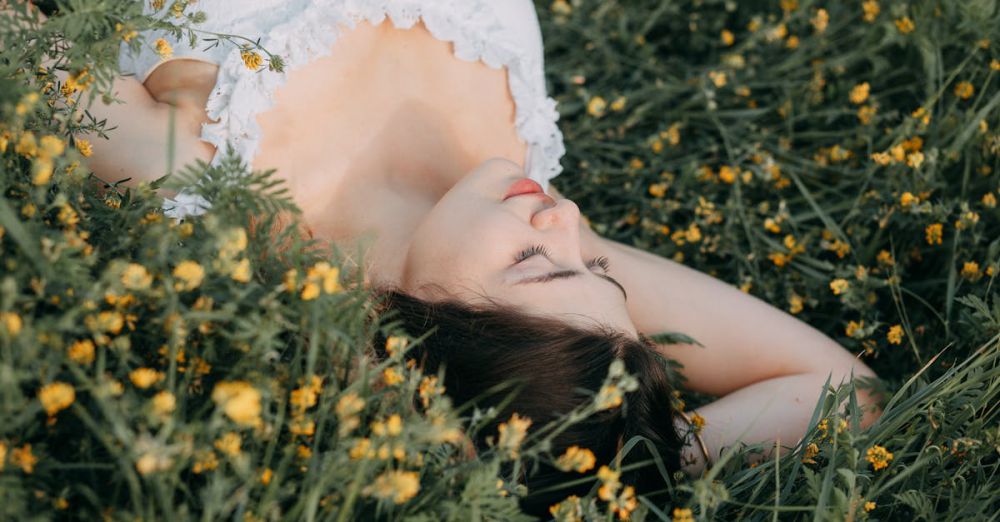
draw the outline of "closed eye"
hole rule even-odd
[[[583,274],[576,270],[562,270],[564,271],[552,272],[538,276],[522,279],[514,284],[544,283],[557,279],[575,277]],[[550,251],[542,245],[535,245],[520,252],[515,258],[515,265],[527,259],[536,255],[542,255],[548,259],[550,258]],[[585,264],[589,269],[599,265],[606,273],[610,266],[606,257],[600,256],[592,259]],[[606,274],[594,273],[596,275],[614,284],[622,293],[625,300],[627,301],[627,294],[624,288],[617,280]]]

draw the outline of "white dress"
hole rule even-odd
[[[544,62],[541,33],[532,0],[253,0],[200,0],[191,7],[206,12],[207,20],[196,27],[215,32],[231,34],[259,40],[262,47],[285,60],[285,73],[249,70],[243,62],[238,48],[226,42],[204,51],[207,44],[201,40],[193,50],[186,39],[176,40],[167,32],[151,31],[143,51],[134,54],[123,44],[119,60],[122,71],[144,81],[155,68],[165,62],[153,51],[151,43],[157,38],[165,38],[174,48],[174,58],[196,58],[219,65],[218,79],[206,103],[207,115],[215,122],[203,124],[201,138],[218,148],[212,164],[220,162],[228,143],[251,167],[262,136],[255,117],[272,106],[275,89],[285,83],[287,72],[331,52],[339,35],[356,27],[360,20],[376,26],[388,18],[398,28],[409,29],[420,19],[436,39],[451,42],[455,57],[467,61],[480,61],[493,68],[507,67],[508,86],[516,107],[515,120],[518,136],[528,145],[525,163],[527,176],[548,188],[548,181],[562,171],[559,161],[565,151],[555,101],[547,95],[544,77]],[[165,199],[164,214],[176,218],[203,213],[210,203],[182,189],[174,199]],[[146,13],[155,13],[148,2],[144,2]],[[169,9],[168,1],[162,11]]]

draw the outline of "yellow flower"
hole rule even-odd
[[[904,34],[907,34],[915,30],[915,26],[913,21],[908,17],[904,16],[903,18],[895,20],[895,24],[900,32]]]
[[[507,451],[511,457],[517,458],[519,446],[526,436],[528,427],[533,423],[528,417],[522,418],[515,412],[507,422],[501,423],[498,427],[499,436],[498,445],[501,449]]]
[[[597,409],[602,410],[614,408],[620,406],[622,403],[623,394],[619,388],[613,384],[603,385],[599,391],[595,399]]]
[[[556,466],[563,471],[567,471],[574,470],[580,473],[583,473],[593,468],[596,462],[596,458],[592,451],[588,449],[573,445],[568,448],[556,461]]]
[[[21,135],[15,147],[15,152],[29,158],[34,157],[38,152],[38,145],[33,134],[29,131]]]
[[[81,138],[75,138],[75,146],[82,156],[86,157],[90,157],[93,153],[91,144],[88,140]]]
[[[157,415],[165,416],[173,412],[176,406],[176,400],[174,395],[170,392],[165,390],[157,393],[152,399],[153,410]]]
[[[864,509],[866,512],[870,512],[876,508],[876,503],[873,501],[866,501],[864,505]]]
[[[808,463],[815,464],[816,462],[813,457],[817,456],[819,454],[819,450],[818,446],[814,443],[810,443],[806,448],[803,458],[800,460],[804,463]]]
[[[237,282],[246,283],[250,281],[251,277],[250,263],[248,258],[243,258],[232,268],[231,278]]]
[[[702,430],[705,425],[705,419],[696,412],[691,412],[691,422],[694,427],[694,431],[697,433],[702,431]]]
[[[316,283],[312,282],[307,282],[304,286],[302,291],[300,295],[301,299],[308,301],[308,300],[312,300],[318,297],[320,293],[320,288]]]
[[[868,99],[870,92],[870,84],[867,82],[863,82],[852,88],[849,97],[851,102],[858,105],[862,104]]]
[[[418,390],[419,395],[425,408],[428,407],[431,397],[437,396],[445,392],[445,387],[438,384],[438,380],[437,376],[424,376],[421,380]]]
[[[11,458],[10,460],[12,464],[21,468],[23,472],[29,474],[33,472],[34,468],[38,461],[37,457],[32,454],[31,448],[31,444],[24,444],[24,445],[11,451]]]
[[[38,397],[47,414],[51,416],[68,407],[75,401],[75,390],[71,385],[61,382],[55,382],[44,386],[38,391]]]
[[[408,345],[408,339],[400,336],[389,336],[386,341],[385,346],[385,350],[391,357],[395,357],[403,352]]]
[[[667,189],[667,183],[656,183],[650,185],[648,189],[649,194],[656,198],[660,198],[664,197]]]
[[[901,344],[904,335],[904,331],[901,325],[898,324],[891,326],[887,334],[887,339],[889,343],[898,345]]]
[[[846,335],[853,338],[858,337],[858,338],[863,337],[863,333],[864,321],[856,322],[852,320],[848,324],[846,328]]]
[[[234,457],[240,456],[241,450],[241,437],[238,433],[232,432],[228,432],[214,442],[214,447],[224,454]]]
[[[894,265],[894,261],[892,256],[890,252],[884,249],[879,252],[877,256],[877,260],[880,265],[890,266]]]
[[[721,38],[724,45],[729,46],[733,45],[735,39],[734,35],[731,31],[724,29],[721,33]]]
[[[248,49],[241,50],[241,57],[244,64],[248,69],[256,71],[262,65],[263,59],[259,53]]]
[[[871,463],[875,471],[886,468],[893,458],[893,454],[883,447],[878,445],[875,445],[866,451],[866,460]]]
[[[954,94],[959,97],[963,99],[967,99],[974,95],[975,90],[972,84],[966,81],[962,81],[957,84],[954,89]]]
[[[786,265],[791,262],[793,258],[787,254],[782,252],[773,252],[768,254],[768,258],[773,262],[776,267],[782,267]]]
[[[7,445],[4,442],[0,441],[0,472],[2,472],[5,466],[5,462],[8,449]]]
[[[804,301],[802,297],[797,294],[793,293],[789,300],[790,305],[789,308],[789,312],[792,314],[797,314],[801,312],[804,307]]]
[[[128,43],[137,36],[138,36],[138,32],[134,30],[130,30],[124,31],[124,26],[118,22],[116,25],[116,31],[120,32],[122,40]]]
[[[913,168],[919,168],[924,160],[924,154],[921,152],[913,152],[907,155],[907,165]]]
[[[172,275],[181,281],[174,284],[174,289],[178,291],[192,290],[201,285],[205,274],[204,268],[197,262],[190,260],[185,260],[178,264],[173,270]]]
[[[554,0],[550,7],[552,12],[558,15],[569,15],[572,11],[572,6],[565,0]]]
[[[389,386],[394,386],[401,383],[405,381],[405,377],[394,367],[387,367],[383,372],[383,379],[385,383]]]
[[[995,208],[997,204],[997,200],[995,196],[991,193],[986,193],[981,199],[981,203],[988,208]]]
[[[929,124],[931,117],[930,113],[924,108],[920,107],[911,114],[912,117],[920,120],[923,125]]]
[[[829,286],[835,295],[839,295],[847,291],[849,287],[849,282],[842,278],[839,278],[832,280]]]
[[[911,138],[904,141],[901,145],[905,151],[914,152],[920,151],[923,145],[923,139],[919,136],[915,136]]]
[[[874,161],[880,165],[884,166],[890,164],[892,160],[891,156],[887,153],[883,152],[878,152],[876,153],[872,153],[870,157]]]
[[[562,501],[550,506],[549,511],[556,522],[579,522],[583,521],[582,508],[579,501],[579,497],[575,495],[571,495]]]
[[[595,96],[587,103],[587,110],[588,114],[594,117],[600,117],[604,114],[607,107],[607,103],[604,98],[599,96]]]
[[[45,157],[39,157],[33,162],[32,167],[33,176],[32,179],[32,184],[36,186],[40,186],[48,183],[51,179],[54,168],[53,160]]]
[[[787,38],[786,45],[789,49],[795,49],[800,45],[800,40],[798,36],[794,35]]]
[[[195,462],[192,467],[192,471],[197,474],[216,469],[218,465],[218,460],[214,452],[210,450],[202,451],[197,453]]]
[[[415,496],[418,492],[420,488],[419,476],[416,472],[399,470],[389,470],[376,478],[374,483],[364,488],[363,493],[368,496],[373,496],[380,499],[391,499],[395,504],[400,504],[404,503]]]
[[[672,512],[672,522],[694,522],[693,513],[691,509],[687,508],[674,508]]]
[[[788,34],[787,26],[783,23],[779,23],[779,24],[771,28],[765,33],[766,40],[770,42],[782,39]]]
[[[1000,60],[994,59],[990,62],[990,66],[991,70],[996,71],[1000,71]]]
[[[270,482],[273,475],[273,471],[269,468],[265,468],[261,473],[259,479],[262,485],[267,486]]]
[[[260,424],[261,402],[261,394],[247,381],[224,381],[216,384],[212,393],[212,400],[222,407],[225,414],[238,424],[256,426]]]
[[[669,143],[674,146],[678,145],[680,140],[679,129],[679,123],[674,123],[665,131],[660,131],[660,137],[668,140]]]
[[[141,290],[149,288],[152,282],[152,277],[148,272],[145,267],[140,264],[134,263],[129,263],[121,275],[121,281],[125,288],[133,290]]]
[[[709,71],[708,75],[715,87],[719,88],[724,87],[727,83],[727,76],[725,72]]]
[[[963,267],[961,271],[961,276],[966,279],[973,282],[977,280],[981,277],[980,267],[978,263],[974,261],[965,261]]]
[[[634,486],[625,486],[620,495],[609,501],[609,510],[618,515],[619,520],[628,520],[632,511],[638,506],[638,502],[635,496]]]
[[[135,386],[141,389],[147,388],[164,378],[163,373],[153,369],[142,367],[144,368],[139,368],[129,373],[129,378]]]
[[[173,50],[170,44],[163,38],[158,38],[154,43],[155,48],[156,52],[161,58],[166,59],[170,58],[173,54]]]
[[[0,327],[1,325],[9,336],[16,336],[22,330],[23,322],[20,316],[13,312],[0,312]]]
[[[823,33],[827,28],[829,20],[829,16],[827,10],[820,8],[822,9],[818,9],[814,17],[809,21],[814,27],[817,33]]]
[[[617,112],[623,110],[627,102],[627,98],[623,96],[619,96],[618,98],[613,101],[610,105],[611,110]]]
[[[690,224],[688,229],[685,233],[685,238],[690,242],[697,242],[702,239],[702,235],[700,229],[696,223]]]
[[[857,116],[860,122],[864,125],[869,124],[877,111],[875,107],[870,105],[866,105],[858,108]]]
[[[728,165],[724,165],[720,167],[718,174],[720,180],[728,184],[733,184],[735,180],[737,171],[732,167]]]
[[[85,365],[89,365],[93,363],[95,356],[95,347],[93,342],[89,339],[85,339],[74,342],[68,349],[68,357],[73,361],[79,364]]]
[[[335,411],[338,417],[341,419],[357,414],[365,407],[365,399],[361,398],[354,392],[349,392],[341,397],[338,401],[335,407]]]
[[[942,244],[943,230],[943,225],[939,223],[935,223],[927,226],[925,230],[926,238],[927,243],[932,245],[936,243],[937,244]]]
[[[780,0],[780,6],[783,11],[790,12],[796,10],[798,7],[798,0]]]
[[[876,0],[867,0],[862,3],[862,8],[864,13],[863,18],[865,21],[870,23],[874,22],[876,18],[880,12],[880,6]]]
[[[770,232],[777,234],[781,232],[780,226],[776,220],[770,217],[769,217],[764,220],[763,227]]]
[[[302,300],[309,300],[318,297],[321,285],[323,293],[333,294],[343,290],[339,283],[339,268],[331,266],[329,262],[321,261],[308,269],[306,274],[307,282],[303,290],[302,295]]]
[[[907,208],[911,206],[920,202],[919,197],[913,195],[911,192],[907,191],[902,194],[900,198],[900,204],[903,208]]]
[[[306,436],[312,436],[315,432],[315,422],[304,418],[293,418],[289,424],[289,430],[293,435]]]
[[[52,135],[45,135],[39,141],[39,149],[38,154],[43,157],[50,158],[62,155],[65,149],[65,144],[62,139]]]
[[[602,486],[599,488],[598,493],[599,498],[606,501],[610,501],[614,496],[621,484],[619,480],[620,472],[614,470],[603,464],[597,473],[597,477],[602,481]]]

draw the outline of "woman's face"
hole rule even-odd
[[[555,201],[545,193],[524,194],[503,199],[513,182],[526,178],[519,166],[509,160],[497,158],[486,161],[465,176],[444,195],[416,229],[406,254],[401,283],[403,290],[426,299],[452,297],[475,304],[487,297],[522,307],[528,312],[543,315],[557,315],[566,320],[586,325],[603,323],[636,338],[637,332],[626,310],[624,291],[592,260],[582,258],[580,240],[580,212],[575,203],[566,199]],[[443,295],[427,285],[437,285],[447,293]]]

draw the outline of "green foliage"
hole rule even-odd
[[[872,427],[861,431],[854,384],[833,389],[817,404],[806,437],[758,465],[745,464],[760,447],[731,447],[703,478],[663,477],[676,496],[669,506],[640,498],[632,520],[679,520],[687,508],[698,520],[989,519],[999,510],[1000,301],[994,281],[1000,268],[1000,114],[998,2],[879,2],[880,12],[867,22],[862,2],[608,1],[539,2],[551,94],[558,100],[568,151],[555,184],[582,207],[598,232],[701,269],[788,310],[862,355],[884,380],[885,413]],[[283,64],[248,36],[200,31],[197,3],[171,2],[161,16],[143,16],[139,1],[53,1],[47,22],[17,6],[0,20],[0,519],[294,519],[531,520],[518,511],[519,471],[556,458],[548,448],[554,434],[602,407],[596,400],[551,426],[526,427],[513,418],[491,451],[470,455],[461,428],[474,431],[497,411],[456,411],[434,377],[404,365],[403,352],[421,341],[399,333],[392,319],[371,317],[371,297],[358,278],[342,272],[339,251],[320,251],[293,231],[249,226],[247,217],[299,212],[271,172],[251,172],[231,153],[216,167],[199,163],[134,190],[102,182],[86,171],[81,139],[103,139],[116,131],[73,107],[111,101],[119,45],[152,45],[131,32],[159,27],[198,41],[264,52],[273,71]],[[188,186],[213,203],[211,211],[178,223],[162,216],[159,186]],[[592,469],[579,479],[594,486],[589,496],[560,504],[560,517],[613,518]],[[376,363],[369,344],[378,330],[399,343],[390,360]],[[606,383],[626,388],[633,378],[613,367]],[[682,331],[659,335],[661,342],[694,343]],[[56,69],[71,72],[72,85],[55,78]],[[831,291],[837,278],[848,284],[843,292]],[[899,344],[887,333],[899,324]]]

